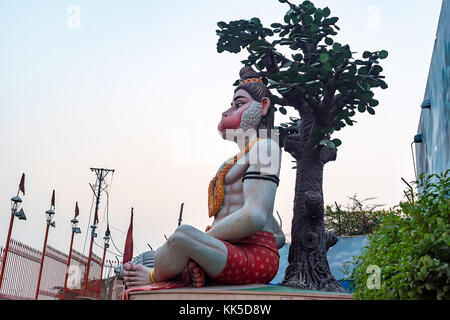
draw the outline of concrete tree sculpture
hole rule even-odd
[[[387,51],[363,52],[362,57],[356,58],[348,45],[343,45],[333,40],[339,29],[337,17],[331,17],[330,8],[317,9],[311,1],[305,1],[297,5],[285,0],[278,0],[289,6],[283,22],[271,24],[270,28],[264,27],[258,18],[219,23],[217,49],[219,53],[225,51],[237,53],[246,48],[249,57],[242,64],[257,69],[264,83],[279,93],[274,96],[275,109],[286,116],[288,107],[298,112],[299,118],[290,117],[291,122],[280,124],[280,145],[296,160],[296,179],[289,262],[282,285],[311,290],[334,291],[344,291],[330,272],[327,260],[327,250],[337,242],[337,237],[324,231],[323,176],[323,168],[326,163],[336,159],[337,148],[341,145],[340,139],[332,139],[332,133],[354,124],[357,111],[373,115],[379,103],[374,97],[374,88],[387,89],[379,59],[387,58]]]

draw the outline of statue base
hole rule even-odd
[[[200,288],[187,287],[174,289],[169,289],[149,291],[135,292],[130,293],[130,300],[353,300],[352,294],[347,293],[343,293],[316,291],[301,290],[283,286],[254,284],[255,285],[227,286],[207,286]]]

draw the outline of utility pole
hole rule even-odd
[[[95,204],[96,202],[95,209],[95,213],[93,225],[91,227],[92,231],[91,232],[91,240],[90,244],[89,255],[86,272],[84,282],[84,295],[86,296],[88,282],[91,262],[92,258],[92,250],[94,239],[97,235],[94,230],[97,228],[98,218],[98,212],[100,201],[101,192],[105,190],[106,187],[102,188],[102,185],[106,177],[110,172],[114,172],[114,169],[94,168],[89,169],[96,174],[97,178],[97,190],[90,184],[92,190],[96,199]],[[102,277],[102,275],[99,276]]]

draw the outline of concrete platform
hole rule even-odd
[[[188,287],[176,289],[169,289],[139,292],[134,292],[130,294],[130,300],[353,300],[352,294],[317,291],[300,290],[288,287],[269,285],[243,285],[241,286],[210,286],[199,288]]]

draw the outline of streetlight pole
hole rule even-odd
[[[72,232],[70,246],[69,254],[68,259],[66,272],[65,279],[63,295],[63,299],[64,301],[66,297],[67,287],[68,275],[69,275],[72,253],[73,244],[74,236],[75,233],[81,233],[81,231],[79,227],[77,227],[78,222],[77,217],[79,215],[78,202],[76,202],[75,211],[75,215],[74,219],[71,220],[72,228]]]
[[[53,190],[51,204],[50,209],[46,211],[47,221],[43,250],[41,260],[40,269],[38,277],[37,290],[36,288],[35,300],[38,300],[39,293],[40,289],[40,285],[42,274],[45,256],[49,229],[50,226],[55,227],[55,222],[52,222],[52,218],[55,213],[54,209],[55,207],[55,190]]]
[[[25,173],[23,174],[19,185],[19,189],[16,196],[11,199],[11,214],[9,227],[8,232],[5,249],[3,257],[2,266],[0,273],[0,291],[2,286],[7,258],[12,231],[14,219],[15,215],[21,220],[26,220],[25,215],[22,208],[18,213],[17,211],[23,200],[19,196],[19,192],[22,191],[23,195],[25,191],[24,186]]]

